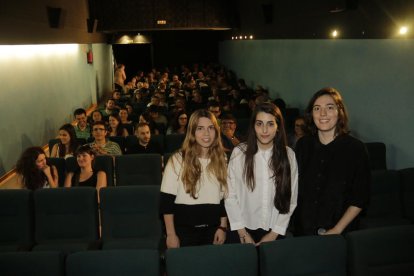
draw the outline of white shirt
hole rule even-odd
[[[196,195],[198,199],[194,199],[190,194],[185,191],[185,187],[181,179],[182,173],[182,157],[180,153],[177,153],[171,156],[164,171],[161,187],[161,192],[171,194],[176,196],[175,203],[180,204],[194,205],[197,204],[219,204],[221,199],[223,198],[223,192],[221,191],[220,184],[216,177],[210,173],[207,169],[208,164],[210,163],[210,159],[199,158],[201,165],[201,175],[196,187],[197,191]]]
[[[264,151],[259,148],[254,157],[254,166],[255,188],[252,192],[247,185],[244,176],[245,153],[239,147],[235,147],[231,156],[228,168],[228,187],[229,191],[228,196],[225,200],[225,205],[229,221],[231,226],[231,230],[238,230],[244,228],[254,230],[261,228],[267,231],[271,228],[273,232],[283,235],[285,235],[289,222],[291,216],[297,204],[298,186],[298,174],[296,158],[293,150],[287,147],[288,158],[290,163],[291,175],[291,200],[289,213],[281,215],[274,205],[274,198],[276,191],[271,168],[269,167],[272,148]]]

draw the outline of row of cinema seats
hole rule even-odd
[[[131,155],[109,156],[96,156],[94,167],[97,170],[102,170],[106,172],[108,186],[145,185],[160,185],[161,183],[163,165],[168,161],[170,154],[165,154],[162,156],[159,154],[129,154]],[[63,187],[66,173],[75,171],[79,168],[75,157],[71,157],[66,159],[60,158],[48,158],[49,164],[56,166],[59,176],[59,186]]]
[[[159,185],[161,181],[162,166],[165,165],[172,151],[163,153],[163,158],[158,154],[132,154],[112,157],[108,156],[97,156],[95,163],[95,168],[106,171],[108,186],[120,185],[129,185],[152,184]],[[386,170],[386,158],[385,145],[382,143],[366,143],[370,158],[371,170]],[[57,167],[59,175],[59,186],[63,186],[66,173],[75,171],[77,168],[76,158],[72,157],[67,159],[59,158],[49,158],[49,163]],[[180,147],[184,137],[183,135],[169,135],[175,139],[176,150]],[[129,136],[125,139],[135,140],[138,139],[134,136]]]
[[[40,189],[33,192],[25,189],[7,190],[0,190],[0,252],[33,251],[60,251],[66,253],[97,249],[158,249],[161,236],[161,221],[158,213],[159,201],[159,187],[154,185],[145,185],[141,186],[109,187],[100,189],[100,203],[98,208],[97,192],[95,188],[85,187],[46,189]]]
[[[169,135],[152,135],[151,140],[159,145],[162,153],[169,153],[173,152],[181,147],[183,140],[184,142],[185,134],[171,134]],[[120,147],[123,153],[125,153],[130,149],[136,148],[138,144],[138,138],[134,135],[130,135],[126,137],[120,136],[111,136],[107,138],[112,141],[117,143]],[[49,153],[50,153],[54,145],[59,142],[59,139],[50,139],[48,144],[49,148]],[[83,139],[78,139],[79,144],[83,144],[93,142],[94,138],[92,137],[87,140]]]
[[[395,170],[375,170],[371,172],[371,178],[370,201],[364,215],[361,220],[360,227],[364,229],[396,225],[405,225],[414,223],[414,168],[405,168],[407,169]]]
[[[392,275],[405,276],[414,275],[414,255],[412,251],[414,247],[414,225],[362,230],[348,233],[345,237],[340,235],[296,237],[264,243],[257,248],[249,244],[238,244],[212,245],[188,247],[167,250],[165,254],[166,263],[165,268],[161,266],[158,250],[146,249],[85,251],[68,254],[66,258],[61,252],[54,251],[44,252],[22,252],[0,253],[0,274],[4,276],[37,275],[54,276],[65,275],[70,276],[103,275],[138,275],[155,276],[164,275],[164,269],[169,276],[194,276],[227,275],[231,276],[306,275],[313,275],[340,276],[344,275],[359,276],[373,275],[378,276]]]

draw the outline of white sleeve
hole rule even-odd
[[[289,213],[285,214],[280,214],[276,208],[274,207],[272,211],[271,226],[273,232],[283,235],[285,235],[291,216],[297,205],[298,189],[298,171],[296,158],[294,152],[289,148],[287,148],[290,165],[291,175],[291,196]]]
[[[240,197],[239,192],[239,186],[244,184],[242,173],[239,172],[243,164],[240,164],[241,154],[240,150],[236,147],[233,151],[228,167],[228,175],[227,179],[228,189],[228,195],[225,199],[225,206],[229,222],[230,222],[231,230],[236,230],[241,229],[245,227],[244,221],[242,217],[240,203],[239,204]]]
[[[164,172],[161,185],[161,192],[168,193],[168,194],[177,195],[178,191],[180,180],[179,181],[181,164],[180,162],[181,158],[179,158],[178,153],[176,153],[170,157],[166,166],[164,170]]]

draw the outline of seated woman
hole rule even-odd
[[[129,116],[127,108],[125,107],[126,108],[121,108],[119,112],[120,123],[121,127],[125,128],[125,129],[128,133],[128,135],[133,135],[134,133],[134,125],[133,121],[129,120]]]
[[[78,143],[76,137],[76,133],[74,127],[70,124],[65,124],[59,128],[59,136],[60,142],[54,145],[52,149],[50,157],[58,157],[63,158],[72,157],[78,146]]]
[[[117,115],[113,114],[109,116],[109,127],[108,136],[124,136],[124,137],[128,136],[128,131],[123,127],[122,126],[120,117]]]
[[[76,152],[76,156],[79,169],[74,172],[69,172],[66,177],[64,185],[66,187],[80,186],[81,187],[96,187],[99,194],[99,189],[107,186],[107,182],[106,173],[103,171],[97,171],[93,169],[93,165],[96,155],[92,148],[88,145],[82,145]]]
[[[18,184],[23,188],[34,190],[41,188],[47,188],[51,187],[54,188],[58,186],[58,174],[57,170],[55,166],[48,166],[45,153],[42,148],[38,147],[30,147],[25,150],[22,154],[17,162],[16,167]]]
[[[187,130],[188,120],[188,116],[185,111],[180,111],[176,116],[172,122],[170,127],[167,129],[167,133],[165,134],[185,134]]]
[[[91,119],[90,124],[93,124],[94,122],[103,121],[103,116],[100,110],[96,109],[98,110],[94,110],[91,115]]]

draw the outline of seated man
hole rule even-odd
[[[221,119],[222,144],[225,149],[226,152],[231,152],[235,146],[237,146],[240,142],[240,137],[236,134],[237,122],[235,118],[232,114],[224,114]]]
[[[92,126],[92,134],[95,139],[94,141],[89,144],[95,151],[97,155],[122,155],[122,152],[120,147],[117,143],[107,140],[106,137],[108,132],[106,128],[106,125],[104,121],[96,121]]]
[[[160,145],[152,141],[151,140],[151,135],[150,128],[148,123],[139,123],[135,131],[135,135],[136,135],[138,139],[138,143],[135,147],[127,148],[127,154],[149,153],[155,153],[162,154],[162,153]]]
[[[110,115],[117,113],[118,113],[118,109],[116,108],[115,101],[113,98],[111,98],[106,101],[105,109],[100,110],[102,114],[105,121],[108,121]]]
[[[78,138],[85,139],[85,140],[89,138],[91,134],[91,130],[89,124],[87,123],[87,119],[86,112],[83,108],[79,108],[74,111],[74,116],[77,123],[75,127],[74,126],[77,139]]]

